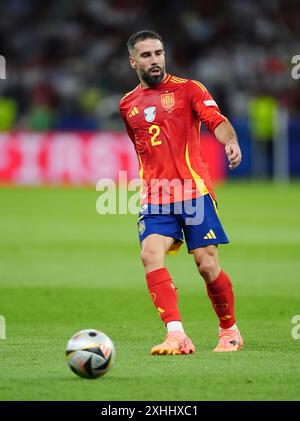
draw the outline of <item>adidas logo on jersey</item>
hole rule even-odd
[[[132,110],[130,111],[129,116],[130,117],[132,117],[138,114],[139,112],[137,108],[137,107],[134,106]]]

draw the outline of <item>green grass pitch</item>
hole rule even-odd
[[[198,400],[300,400],[300,368],[299,359],[300,341],[292,338],[292,317],[300,312],[300,225],[299,221],[300,187],[296,182],[288,187],[275,187],[270,184],[228,183],[217,188],[221,220],[231,240],[231,244],[219,247],[222,267],[229,274],[234,285],[237,321],[245,341],[244,350],[230,354],[215,354],[211,351],[217,340],[217,320],[206,295],[202,279],[198,275],[192,258],[183,247],[178,255],[167,257],[167,265],[179,290],[179,302],[185,327],[195,344],[198,351],[193,356],[149,356],[149,349],[164,338],[165,332],[148,294],[140,261],[135,216],[98,216],[95,206],[99,193],[92,189],[42,188],[12,188],[4,187],[0,189],[0,312],[7,320],[7,340],[0,340],[0,400]],[[80,379],[71,372],[65,361],[65,347],[68,339],[77,331],[86,328],[94,328],[105,331],[114,341],[117,353],[115,366],[108,374],[97,380]]]

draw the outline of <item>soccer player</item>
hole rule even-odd
[[[198,81],[185,79],[166,73],[164,48],[161,36],[155,32],[146,30],[134,34],[128,39],[129,60],[131,68],[135,70],[140,81],[139,85],[120,100],[120,112],[125,124],[128,134],[134,145],[139,161],[140,175],[143,182],[141,194],[141,210],[138,222],[138,228],[141,245],[141,259],[145,269],[147,286],[153,302],[167,330],[167,336],[162,343],[153,347],[151,351],[152,355],[189,354],[194,352],[195,348],[191,340],[186,334],[183,327],[177,301],[177,291],[170,274],[165,266],[165,257],[167,253],[176,251],[185,239],[189,253],[193,254],[198,271],[205,281],[208,295],[219,321],[219,342],[213,351],[218,352],[236,351],[242,348],[243,341],[236,324],[234,309],[234,298],[231,281],[228,276],[220,267],[218,255],[218,244],[229,243],[228,239],[219,220],[215,197],[206,165],[201,156],[200,145],[200,126],[202,122],[224,147],[229,163],[229,168],[234,170],[240,163],[242,158],[236,134],[231,124],[220,112],[218,106],[204,85]]]

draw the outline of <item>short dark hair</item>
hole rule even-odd
[[[148,39],[156,39],[162,42],[162,38],[157,32],[150,30],[144,30],[134,33],[128,40],[127,45],[129,53],[133,53],[132,52],[136,43]]]

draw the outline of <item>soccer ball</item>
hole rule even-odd
[[[78,332],[69,340],[66,349],[67,363],[72,371],[78,376],[89,379],[94,379],[102,376],[107,373],[114,363],[115,357],[115,351],[114,344],[108,336],[102,332],[92,329],[86,329]]]

